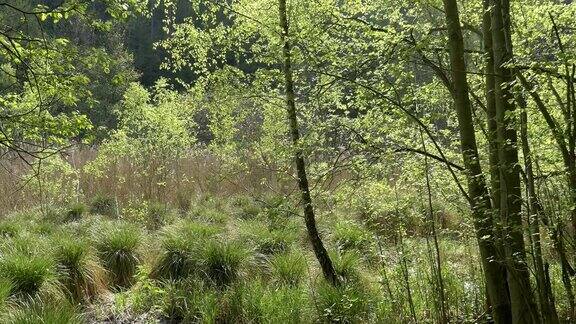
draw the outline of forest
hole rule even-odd
[[[576,323],[576,4],[569,0],[0,0],[0,324],[122,323]]]

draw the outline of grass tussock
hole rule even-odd
[[[19,251],[16,251],[3,256],[0,260],[0,276],[10,282],[10,294],[14,296],[23,297],[31,297],[35,296],[43,289],[50,285],[54,285],[56,277],[56,266],[54,261],[47,256],[26,254]]]
[[[136,227],[126,224],[118,224],[104,229],[98,236],[96,246],[99,257],[103,266],[108,272],[108,276],[110,283],[113,288],[125,288],[131,285],[138,265],[140,261],[139,247],[141,242],[141,233]]]
[[[90,247],[87,241],[81,239],[79,240],[68,237],[59,240],[55,249],[54,256],[57,264],[58,274],[58,278],[66,290],[73,301],[78,302],[88,301],[105,290],[105,276],[104,271],[99,264],[94,252]]]

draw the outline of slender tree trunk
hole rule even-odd
[[[430,180],[430,172],[428,160],[428,156],[426,154],[424,158],[425,166],[425,174],[427,195],[427,199],[429,215],[428,220],[430,233],[432,236],[434,244],[434,251],[433,270],[432,272],[435,278],[440,305],[440,323],[444,324],[449,322],[447,309],[446,308],[446,303],[444,283],[442,272],[442,262],[438,237],[436,227],[436,223],[432,201],[432,192]],[[422,131],[420,131],[420,137],[424,152],[427,153],[427,150]]]
[[[459,125],[461,147],[468,183],[468,190],[484,272],[488,295],[492,308],[491,312],[496,323],[509,323],[512,318],[506,278],[506,268],[502,263],[498,262],[498,258],[490,198],[486,183],[480,164],[471,110],[464,54],[464,45],[457,4],[456,0],[443,0],[449,37],[449,43],[452,81],[454,88],[453,94]]]
[[[504,238],[508,276],[508,283],[512,308],[513,323],[529,323],[538,322],[539,318],[536,304],[533,297],[526,257],[521,219],[522,203],[520,180],[520,171],[518,163],[517,133],[512,120],[515,109],[511,87],[513,79],[513,71],[507,66],[513,57],[510,35],[510,19],[509,4],[507,0],[492,0],[492,33],[494,61],[496,115],[498,131],[501,200],[500,211],[506,236]]]
[[[540,216],[544,212],[536,193],[534,175],[531,152],[528,137],[528,118],[526,110],[527,106],[526,102],[522,96],[518,93],[517,100],[521,109],[521,141],[524,160],[524,166],[526,178],[526,186],[528,198],[528,221],[533,249],[533,253],[537,291],[540,304],[542,319],[545,323],[559,323],[559,320],[554,303],[554,298],[549,289],[550,284],[547,280],[546,270],[542,254],[540,227]]]
[[[487,131],[489,146],[489,157],[491,188],[491,194],[494,210],[498,212],[500,204],[500,186],[499,188],[500,175],[498,165],[499,165],[497,133],[496,113],[495,92],[494,61],[492,42],[490,0],[483,0],[483,37],[485,61],[485,90],[488,133]]]
[[[304,217],[307,230],[315,255],[319,262],[326,280],[334,285],[339,285],[339,280],[336,274],[331,260],[324,246],[317,229],[314,210],[313,206],[307,177],[305,161],[300,147],[300,137],[295,102],[295,96],[291,58],[291,46],[289,38],[289,28],[287,15],[286,0],[279,0],[279,13],[281,32],[281,40],[283,44],[283,70],[285,81],[286,100],[287,116],[290,129],[292,142],[295,151],[294,155],[298,178],[298,183],[304,208]]]

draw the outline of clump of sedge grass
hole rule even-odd
[[[113,197],[105,195],[96,195],[92,200],[90,207],[90,213],[104,216],[108,216],[114,218],[118,218],[118,207],[117,200]]]
[[[14,251],[2,256],[0,263],[0,276],[9,281],[11,287],[10,294],[15,296],[30,297],[36,296],[43,287],[54,284],[56,276],[56,270],[54,261],[47,256],[41,255],[23,253],[20,251]]]
[[[360,323],[367,322],[371,311],[371,302],[368,296],[362,287],[354,284],[344,283],[338,286],[334,286],[322,280],[316,285],[314,293],[316,311],[318,318],[318,322],[325,323]]]
[[[75,307],[64,301],[44,301],[37,299],[33,299],[14,306],[1,318],[2,323],[11,324],[35,324],[39,323],[54,324],[77,324],[84,323],[84,321],[81,314]]]
[[[235,242],[223,242],[212,239],[207,242],[202,251],[202,261],[205,273],[206,273],[209,280],[218,286],[226,286],[232,283],[240,274],[240,266],[247,256],[247,252],[242,246]]]
[[[103,233],[98,237],[96,246],[99,257],[104,267],[108,272],[110,282],[114,288],[125,288],[129,286],[133,283],[133,278],[138,264],[140,260],[140,256],[138,252],[139,245],[141,241],[141,233],[135,228],[126,224],[122,224],[109,228],[105,229]]]
[[[99,265],[87,242],[70,238],[65,238],[58,241],[54,254],[57,265],[58,275],[60,281],[66,289],[73,301],[80,302],[89,300],[100,292],[104,290],[104,286],[103,270]]]
[[[215,226],[198,222],[190,221],[182,221],[163,230],[161,241],[161,254],[157,261],[151,274],[152,278],[162,279],[179,280],[187,277],[192,273],[201,271],[202,263],[201,261],[202,247],[207,239],[213,237],[222,230]]]
[[[87,211],[87,207],[85,204],[78,202],[80,203],[74,203],[69,206],[68,207],[66,213],[66,217],[65,221],[71,222],[74,221],[79,221],[82,217]]]
[[[272,279],[282,285],[297,286],[302,282],[306,275],[307,269],[308,267],[305,255],[298,252],[292,252],[288,253],[275,255],[270,259],[269,264]]]

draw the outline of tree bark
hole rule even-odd
[[[454,87],[453,94],[459,125],[461,148],[468,184],[468,189],[474,221],[475,228],[482,260],[489,300],[492,308],[491,312],[496,323],[511,323],[512,315],[506,279],[506,268],[499,260],[496,242],[490,197],[485,179],[480,165],[469,95],[469,87],[467,81],[463,39],[457,4],[456,0],[443,0],[449,37],[449,44],[452,82]]]
[[[323,272],[325,279],[333,285],[338,285],[339,281],[330,258],[324,246],[317,229],[314,210],[312,203],[306,169],[306,165],[300,145],[300,137],[296,110],[295,101],[295,96],[291,58],[291,46],[289,38],[289,28],[287,15],[286,0],[279,0],[279,16],[281,31],[281,40],[283,44],[283,69],[285,85],[285,95],[288,121],[291,135],[292,143],[294,147],[294,156],[298,179],[298,183],[301,195],[303,205],[305,222],[309,238],[311,242],[315,255],[319,262]]]
[[[500,190],[501,198],[500,211],[505,235],[504,242],[506,257],[509,290],[512,309],[512,318],[514,323],[534,323],[539,321],[539,317],[536,304],[533,296],[526,259],[521,216],[522,202],[520,180],[520,171],[518,163],[517,131],[514,127],[513,119],[515,108],[511,86],[513,79],[513,71],[508,66],[513,56],[510,34],[510,17],[509,4],[507,0],[492,0],[492,25],[491,23],[494,59],[496,118],[498,130],[497,134],[499,149]]]

